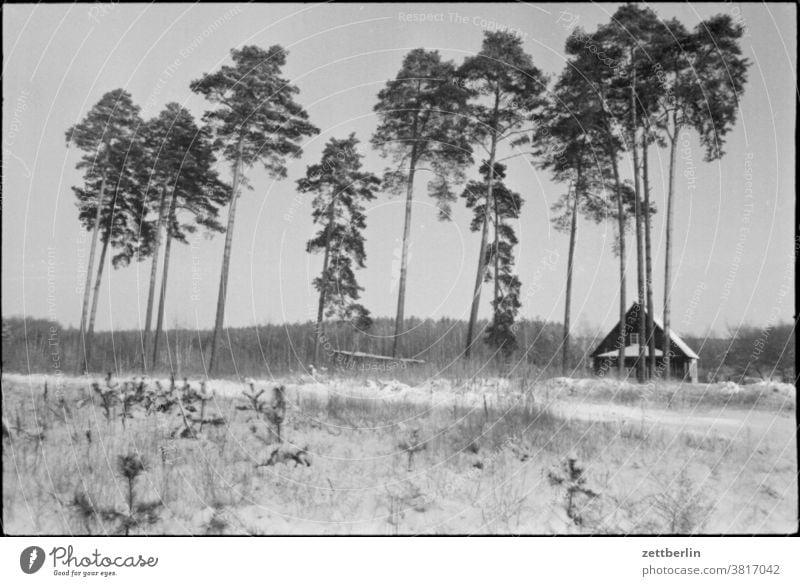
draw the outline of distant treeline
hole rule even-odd
[[[502,374],[525,376],[556,376],[561,374],[562,323],[527,320],[518,321],[519,349],[506,359],[486,344],[475,344],[472,357],[467,361],[462,358],[467,322],[448,318],[438,320],[410,318],[406,322],[407,332],[402,338],[402,356],[424,360],[425,366],[408,366],[401,375],[394,366],[380,364],[351,366],[354,375],[368,374],[391,378],[407,378],[411,373],[423,376],[491,376]],[[743,327],[729,338],[684,338],[700,356],[700,381],[772,376],[789,381],[795,381],[795,345],[793,324],[782,324],[768,328]],[[281,325],[273,324],[229,329],[223,339],[223,348],[217,376],[279,376],[309,372],[314,353],[314,322]],[[3,320],[2,353],[3,371],[74,374],[79,360],[79,330],[41,319],[8,318]],[[166,331],[156,367],[148,362],[146,372],[163,374],[173,372],[181,376],[203,376],[206,371],[210,330],[171,329]],[[331,350],[354,351],[382,355],[391,354],[394,319],[376,318],[369,334],[359,332],[348,324],[327,326],[319,362],[314,367],[334,369],[338,364]],[[141,354],[142,334],[136,330],[97,332],[90,372],[144,372]],[[571,376],[590,376],[591,361],[588,356],[600,339],[589,336],[576,336],[570,352]],[[487,326],[487,321],[481,321],[479,331]]]
[[[795,358],[796,326],[791,323],[783,323],[765,327],[746,326],[729,330],[727,337],[712,338],[692,337],[687,336],[683,338],[699,356],[700,382],[731,380],[738,382],[748,382],[748,379],[778,379],[794,384],[798,381]]]
[[[272,324],[228,329],[223,337],[215,376],[261,376],[308,372],[312,363],[317,368],[332,368],[338,365],[332,350],[354,351],[380,355],[391,355],[395,320],[387,318],[376,318],[368,333],[359,332],[350,324],[328,324],[321,345],[319,362],[313,361],[315,323]],[[3,370],[14,372],[44,372],[74,374],[80,357],[79,330],[75,328],[65,329],[60,324],[38,319],[11,318],[3,321]],[[476,343],[469,363],[486,376],[519,368],[560,369],[561,335],[561,324],[540,321],[524,320],[518,323],[519,350],[507,359],[485,344]],[[425,360],[425,367],[408,367],[427,372],[447,371],[451,366],[462,372],[464,367],[462,355],[467,323],[455,319],[423,320],[411,317],[406,320],[407,333],[402,336],[401,356]],[[203,375],[208,362],[207,350],[212,330],[167,329],[161,342],[158,362],[154,369],[148,358],[147,371],[165,373],[172,371],[189,376]],[[144,370],[141,357],[142,333],[136,330],[96,332],[93,342],[94,349],[90,372],[101,373],[108,371],[137,372]],[[586,365],[585,354],[591,350],[592,338],[575,343],[573,359],[577,369]],[[480,331],[488,325],[485,319],[479,326]],[[373,369],[378,371],[386,365],[375,364]],[[526,355],[522,348],[530,348]]]

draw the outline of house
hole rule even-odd
[[[670,330],[670,378],[698,383],[698,356],[678,335],[675,331]],[[620,337],[620,325],[618,322],[591,354],[594,372],[599,375],[617,371]],[[624,338],[625,352],[625,366],[629,376],[635,376],[639,353],[639,341],[638,326],[639,304],[634,302],[626,314],[625,320],[626,330]],[[663,325],[660,320],[654,317],[654,328],[656,367],[656,377],[664,371],[664,355],[665,345]],[[649,371],[649,361],[648,359],[646,369],[648,377],[653,376]],[[645,347],[645,357],[649,358],[649,348]],[[647,346],[647,342],[641,342]]]

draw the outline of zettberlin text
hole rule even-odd
[[[689,548],[685,548],[681,550],[661,549],[657,550],[642,550],[642,557],[655,557],[659,558],[670,557],[677,557],[681,558],[690,557],[701,557],[700,551]]]

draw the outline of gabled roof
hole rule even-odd
[[[618,353],[617,340],[620,327],[619,321],[600,343],[591,354],[592,357],[616,356]],[[699,359],[699,357],[677,333],[671,329],[670,334],[671,344],[678,348],[682,354],[691,359]],[[656,331],[660,332],[660,336],[663,340],[663,334],[664,328],[661,321],[653,315],[653,320]],[[626,313],[626,321],[630,324],[629,317],[633,312],[638,313],[638,303],[634,302]],[[636,354],[630,354],[628,349],[625,350],[625,356],[638,356],[638,345],[634,344],[630,344],[625,348],[636,348]],[[656,356],[662,355],[661,349],[656,348]]]
[[[670,338],[671,342],[678,346],[688,357],[695,359],[699,359],[699,357],[677,333],[671,328],[670,331]],[[664,327],[661,321],[657,317],[653,316],[653,322],[663,333]]]

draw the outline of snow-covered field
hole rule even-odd
[[[157,517],[129,528],[133,534],[229,534],[603,533],[783,533],[797,530],[797,485],[795,387],[774,383],[738,387],[730,383],[711,385],[658,384],[651,386],[608,380],[553,379],[533,382],[514,379],[455,381],[435,379],[413,387],[393,380],[301,376],[274,381],[206,381],[207,415],[224,419],[223,425],[207,426],[193,439],[180,438],[181,416],[176,411],[148,413],[135,405],[124,425],[115,411],[107,419],[91,391],[92,378],[47,378],[48,400],[44,401],[45,376],[3,374],[3,421],[11,436],[4,439],[4,520],[7,533],[85,534],[117,532],[120,524],[75,504],[86,496],[97,510],[127,511],[127,487],[115,465],[119,455],[140,454],[148,467],[136,481],[136,501],[158,503]],[[282,463],[261,467],[272,450],[267,419],[244,408],[251,383],[256,391],[284,384],[289,408],[282,435],[288,449],[307,448],[311,466]],[[570,457],[582,472],[567,472]],[[576,489],[572,507],[567,496],[569,485]]]

